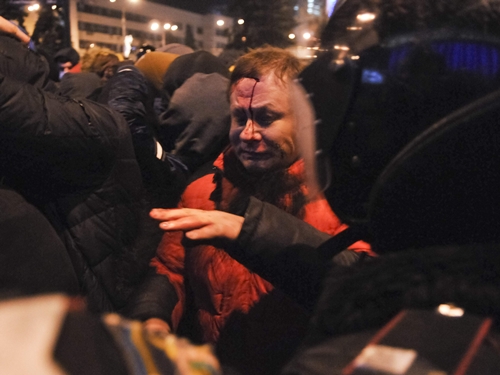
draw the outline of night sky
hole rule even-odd
[[[207,13],[215,6],[225,5],[229,0],[148,0],[158,3],[199,13]]]

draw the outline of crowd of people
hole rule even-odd
[[[303,61],[285,49],[267,46],[248,51],[230,63],[216,56],[178,44],[161,47],[143,46],[135,60],[120,60],[116,54],[100,53],[82,60],[74,48],[62,49],[49,62],[16,25],[0,17],[0,297],[0,329],[4,333],[5,373],[148,374],[310,375],[315,374],[422,374],[426,373],[499,374],[500,358],[497,317],[500,313],[500,167],[500,7],[497,0],[446,1],[442,0],[339,0],[321,38],[321,47],[315,61]],[[45,331],[48,360],[28,361],[32,367],[19,367],[21,349],[11,342],[27,343],[25,329],[12,329],[18,316],[27,327],[53,327]]]

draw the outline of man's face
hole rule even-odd
[[[70,71],[73,66],[71,62],[67,61],[68,62],[60,62],[58,63],[59,71],[59,79],[60,79],[69,71]]]
[[[258,82],[251,78],[243,78],[234,85],[231,92],[230,101],[231,118],[230,141],[235,150],[237,156],[247,170],[254,173],[259,173],[288,167],[296,160],[298,153],[295,141],[295,125],[287,85],[270,73],[260,78]]]

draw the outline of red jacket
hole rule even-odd
[[[236,261],[222,249],[209,244],[197,245],[186,249],[182,244],[183,232],[167,232],[164,236],[152,264],[159,274],[164,274],[175,287],[179,300],[173,311],[172,318],[174,329],[178,326],[186,305],[186,295],[192,292],[197,319],[201,327],[203,341],[215,343],[224,332],[228,323],[237,325],[239,330],[245,331],[243,340],[249,343],[253,342],[260,343],[264,337],[269,342],[275,330],[275,337],[283,337],[284,333],[297,329],[302,334],[308,320],[305,312],[291,301],[284,302],[284,298],[278,291],[274,291],[271,284]],[[200,178],[189,185],[182,196],[180,206],[184,207],[211,210],[219,208],[213,198],[217,189],[222,189],[222,201],[233,194],[230,190],[239,188],[224,176],[219,182],[213,173]],[[332,211],[328,203],[323,197],[306,204],[303,213],[303,220],[324,232],[334,235],[347,228]],[[288,169],[288,173],[299,176],[303,173],[303,161],[297,161]],[[213,165],[223,172],[225,156],[221,155]],[[369,251],[369,245],[360,246],[358,242],[355,247]],[[260,337],[254,341],[250,336]],[[282,326],[283,332],[276,328]],[[262,304],[265,308],[257,305]]]

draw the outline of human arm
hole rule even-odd
[[[93,102],[84,100],[78,101],[46,92],[43,88],[47,80],[48,67],[46,61],[39,55],[23,47],[18,41],[6,36],[0,36],[0,111],[0,170],[5,174],[21,180],[26,185],[34,183],[46,185],[50,191],[52,185],[64,186],[69,189],[78,189],[100,185],[111,171],[116,158],[131,154],[130,133],[125,121],[120,115],[108,108]]]
[[[24,33],[23,33],[21,29],[11,22],[0,16],[0,33],[3,33],[12,36],[18,40],[22,43],[26,45],[31,41],[30,37]]]
[[[237,260],[284,291],[305,306],[312,307],[320,288],[324,273],[331,267],[337,265],[349,265],[357,261],[359,257],[355,252],[343,250],[350,244],[341,242],[331,244],[328,251],[317,251],[320,245],[331,239],[331,236],[316,229],[310,225],[274,206],[251,197],[243,217],[220,211],[186,210],[153,210],[150,215],[161,222],[160,227],[166,230],[183,230],[190,240],[221,239],[229,241],[226,251]]]

